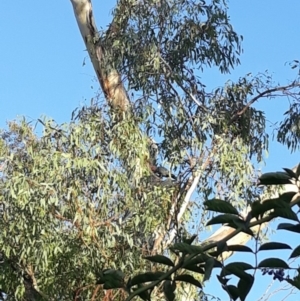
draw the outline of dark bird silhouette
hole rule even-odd
[[[156,175],[161,178],[166,177],[164,178],[168,178],[170,177],[175,180],[177,180],[177,177],[173,174],[171,174],[169,170],[162,166],[156,167],[158,166],[151,165],[151,169],[154,173]]]

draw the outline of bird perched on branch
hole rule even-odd
[[[151,165],[151,169],[154,174],[161,178],[165,177],[166,178],[170,178],[170,177],[175,180],[177,180],[177,178],[174,174],[170,173],[170,171],[164,167],[162,166],[156,167],[158,166]]]

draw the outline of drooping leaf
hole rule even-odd
[[[176,283],[175,281],[166,280],[163,284],[163,291],[167,301],[173,301],[175,298],[175,294],[174,292],[176,288]]]
[[[205,270],[204,281],[209,280],[211,276],[212,271],[215,265],[215,259],[213,258],[209,258],[205,263]]]
[[[200,282],[191,275],[187,274],[182,274],[184,275],[179,275],[174,278],[175,281],[181,281],[189,283],[194,285],[200,288],[202,288],[202,286]]]
[[[292,248],[288,245],[284,243],[274,242],[268,242],[263,244],[259,247],[258,251],[271,250],[287,249],[291,249]]]
[[[225,291],[229,294],[230,299],[234,300],[234,301],[238,299],[240,296],[239,290],[236,286],[232,285],[228,285],[224,287]]]
[[[254,282],[254,278],[253,276],[248,274],[248,275],[247,279],[241,278],[238,283],[238,287],[240,299],[241,301],[245,301],[247,296],[249,293],[252,287]]]
[[[289,259],[293,258],[298,257],[300,256],[300,245],[298,245],[292,252],[289,258]]]

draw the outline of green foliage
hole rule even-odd
[[[252,218],[253,214],[251,210],[245,220],[249,220],[248,224],[241,227],[236,227],[235,231],[223,238],[222,242],[215,242],[201,246],[194,246],[183,243],[177,243],[172,246],[172,250],[177,254],[178,259],[176,260],[177,264],[164,274],[160,274],[158,280],[147,285],[148,290],[173,275],[174,281],[185,281],[202,289],[202,284],[191,275],[181,274],[181,271],[192,265],[202,270],[192,270],[201,274],[205,273],[204,281],[209,279],[213,269],[217,268],[221,268],[218,278],[223,288],[233,300],[245,300],[251,289],[255,280],[254,274],[249,274],[249,271],[261,270],[265,274],[274,275],[273,278],[282,281],[284,280],[299,289],[299,270],[297,275],[291,280],[289,276],[285,277],[284,270],[287,271],[292,269],[283,259],[275,258],[267,258],[253,266],[245,262],[233,262],[225,265],[212,256],[210,251],[222,243],[227,248],[223,248],[222,252],[230,250],[237,252],[253,252],[250,248],[243,246],[227,246],[227,241],[244,230],[244,226],[249,230],[256,225],[260,225],[282,215],[276,211],[276,207],[269,207],[269,210],[261,213],[259,217]],[[284,173],[270,173],[260,176],[261,184],[264,180],[268,186],[271,181],[279,179],[273,176],[280,174],[282,178],[289,177],[297,180],[298,167],[297,172],[292,174],[291,170],[284,169]],[[260,245],[254,253],[256,255],[262,251],[292,249],[288,244],[276,242],[269,242]],[[300,203],[300,199],[299,195],[289,193],[289,201],[286,195],[280,196],[276,201],[281,201],[291,209]],[[206,202],[214,212],[227,211],[229,207],[225,205],[222,207],[219,199],[214,199]],[[230,275],[233,275],[239,279],[237,286],[228,283]],[[239,218],[235,215],[224,214],[227,218],[222,223],[229,223],[231,217],[233,223],[235,218]],[[299,245],[291,252],[290,259],[299,256]],[[289,224],[281,224],[278,228],[288,230],[290,226]],[[126,300],[130,300],[136,295],[134,291]],[[261,203],[271,202],[273,200],[265,200]],[[293,220],[293,217],[285,217]],[[299,226],[299,219],[296,224]],[[300,194],[300,189],[297,185],[299,192]],[[277,185],[281,184],[280,180]],[[165,265],[162,261],[161,264]]]
[[[101,102],[74,111],[71,122],[60,125],[49,119],[39,120],[43,125],[42,134],[37,135],[34,127],[28,121],[10,122],[8,129],[1,132],[0,147],[0,295],[4,292],[8,300],[131,300],[137,296],[144,300],[156,299],[177,300],[186,288],[197,287],[192,293],[205,296],[204,285],[216,269],[220,270],[218,277],[221,286],[233,300],[245,300],[254,282],[254,272],[259,269],[266,271],[298,288],[300,284],[299,275],[291,279],[282,276],[282,269],[290,268],[283,260],[269,258],[254,266],[240,262],[226,265],[221,258],[227,253],[242,252],[257,255],[260,251],[290,249],[287,244],[275,242],[260,245],[254,250],[242,245],[227,245],[228,240],[243,232],[258,240],[259,234],[255,229],[278,217],[283,217],[294,222],[279,224],[278,229],[300,233],[299,220],[294,208],[299,205],[298,192],[290,192],[262,201],[257,197],[262,191],[255,185],[258,175],[256,163],[264,160],[264,152],[268,149],[269,137],[266,131],[266,114],[254,107],[260,99],[289,95],[292,104],[276,132],[278,140],[295,151],[299,144],[299,78],[286,86],[275,85],[268,73],[242,76],[235,82],[230,81],[212,91],[208,91],[198,72],[215,65],[222,72],[228,72],[239,63],[242,37],[237,34],[229,22],[226,0],[201,1],[183,0],[161,1],[151,0],[141,1],[119,0],[113,14],[113,21],[108,31],[101,33],[100,41],[110,66],[114,66],[123,76],[132,100],[132,115],[116,122],[113,111]],[[201,230],[208,225],[224,224],[231,227],[231,232],[217,241],[196,242],[197,233],[190,237],[188,222]],[[283,172],[261,175],[258,183],[265,186],[299,184],[300,166],[295,171],[286,168]],[[176,176],[176,180],[163,180],[151,172],[151,164],[160,164],[168,167]],[[149,150],[149,138],[152,134],[158,141],[154,157]],[[299,246],[291,251],[290,258],[298,257]],[[230,284],[229,274],[238,278],[237,285]],[[248,204],[251,209],[245,218],[241,213]],[[292,68],[296,68],[299,62],[294,61]]]
[[[9,123],[9,130],[2,133],[0,156],[2,171],[0,183],[2,193],[0,197],[1,211],[1,227],[2,231],[0,239],[1,251],[5,264],[1,266],[0,283],[5,292],[13,292],[23,282],[22,275],[29,269],[34,269],[33,273],[38,275],[38,286],[43,293],[62,299],[69,299],[74,293],[74,289],[93,283],[94,290],[97,284],[104,283],[105,289],[124,287],[123,278],[119,272],[110,272],[104,269],[138,272],[137,265],[142,271],[147,265],[141,263],[141,254],[147,254],[147,250],[143,251],[143,246],[150,245],[149,240],[157,224],[163,224],[172,189],[167,190],[158,186],[150,188],[147,178],[149,173],[144,156],[147,145],[139,135],[129,133],[134,130],[130,123],[119,124],[111,127],[102,116],[100,111],[95,108],[90,112],[90,119],[86,121],[86,115],[82,115],[78,121],[60,127],[51,121],[44,120],[44,132],[40,138],[35,135],[31,126],[24,121]],[[116,143],[115,138],[122,133],[128,144]],[[93,289],[81,291],[80,295],[90,299]],[[133,163],[137,161],[141,162],[140,167]],[[17,290],[18,297],[22,294],[22,290]],[[84,108],[79,115],[86,113]]]

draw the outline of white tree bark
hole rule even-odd
[[[71,0],[73,7],[76,20],[80,31],[88,52],[99,82],[107,100],[114,109],[119,109],[123,112],[127,112],[129,109],[130,102],[121,80],[121,77],[117,71],[113,67],[108,65],[105,55],[105,49],[101,42],[101,39],[94,20],[92,5],[91,0]]]

